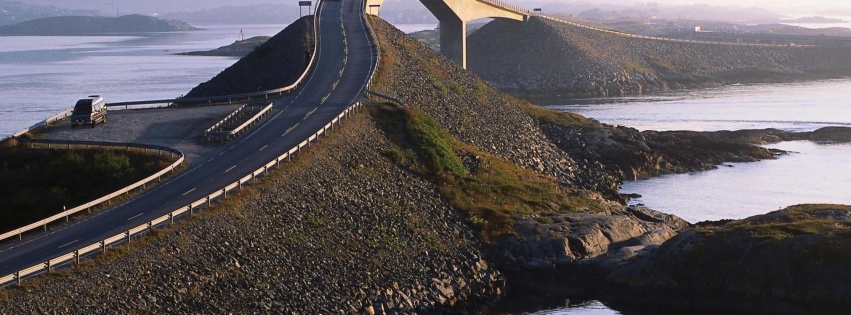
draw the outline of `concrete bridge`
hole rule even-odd
[[[498,18],[519,21],[526,21],[532,14],[528,10],[497,0],[419,0],[424,6],[432,12],[439,21],[440,53],[466,68],[467,42],[466,35],[467,31],[466,24],[471,21],[484,18]],[[366,13],[378,16],[383,0],[366,0]]]

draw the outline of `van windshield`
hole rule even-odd
[[[84,99],[85,100],[80,100],[77,102],[73,111],[73,114],[91,114],[92,110],[92,102],[93,101]]]

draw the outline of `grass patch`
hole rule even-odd
[[[813,204],[791,206],[782,210],[738,221],[733,221],[725,225],[713,227],[699,227],[697,231],[709,235],[727,231],[738,232],[744,232],[754,237],[760,237],[778,239],[783,239],[806,235],[842,235],[851,236],[851,224],[845,222],[844,218],[851,210],[851,206],[841,205]]]
[[[644,66],[629,62],[623,64],[623,67],[625,71],[636,73],[649,73],[652,71],[648,68],[644,67]]]
[[[582,211],[595,207],[597,203],[568,194],[552,179],[518,167],[495,156],[490,155],[456,140],[432,119],[420,111],[409,108],[382,107],[369,109],[372,115],[388,136],[400,147],[399,151],[410,150],[415,153],[416,161],[411,168],[428,178],[439,187],[452,206],[462,211],[471,225],[481,233],[480,238],[486,242],[507,233],[513,233],[513,215],[534,215],[540,213],[560,213]]]
[[[602,128],[602,125],[598,122],[578,114],[567,112],[550,110],[525,102],[520,102],[521,106],[521,109],[535,120],[541,123],[563,126],[570,126],[584,128]]]
[[[668,63],[660,58],[655,56],[647,55],[645,58],[652,67],[660,71],[671,73],[676,73],[680,72],[680,69]]]

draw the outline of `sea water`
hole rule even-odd
[[[851,196],[847,193],[851,186],[851,144],[822,144],[805,141],[795,141],[765,145],[791,152],[776,159],[749,163],[726,163],[715,170],[663,176],[644,180],[626,182],[621,191],[625,193],[637,193],[643,196],[632,200],[654,209],[677,215],[692,223],[706,220],[737,219],[765,213],[801,203],[828,203],[851,204]],[[828,126],[851,126],[851,79],[774,84],[736,85],[717,88],[674,92],[651,96],[602,98],[571,101],[568,105],[551,106],[550,108],[578,113],[608,124],[628,126],[643,130],[691,130],[706,131],[775,128],[791,131],[809,131]],[[578,306],[542,311],[534,314],[619,314],[596,301]]]
[[[227,57],[179,56],[174,54],[189,51],[209,50],[230,44],[242,37],[248,38],[255,36],[271,36],[281,31],[285,25],[232,25],[228,26],[200,26],[205,30],[184,32],[157,33],[129,36],[0,36],[0,138],[4,138],[65,109],[72,107],[79,98],[94,94],[101,94],[109,102],[175,98],[185,94],[195,86],[208,80],[235,62],[239,58]]]

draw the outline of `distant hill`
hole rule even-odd
[[[286,25],[299,18],[299,8],[295,5],[277,4],[267,4],[251,5],[231,6],[187,12],[183,12],[164,14],[159,16],[170,19],[176,19],[189,22],[198,25],[222,25],[245,24],[279,24]],[[303,14],[308,14],[306,7]]]
[[[8,25],[34,19],[58,16],[81,15],[95,16],[99,15],[98,11],[90,10],[80,10],[64,9],[49,5],[36,5],[7,0],[0,0],[0,25]]]
[[[185,22],[174,20],[165,20],[149,16],[137,15],[127,15],[115,18],[88,16],[63,16],[37,19],[0,27],[0,35],[25,35],[48,36],[93,35],[112,34],[125,34],[159,32],[167,32],[200,30]]]

